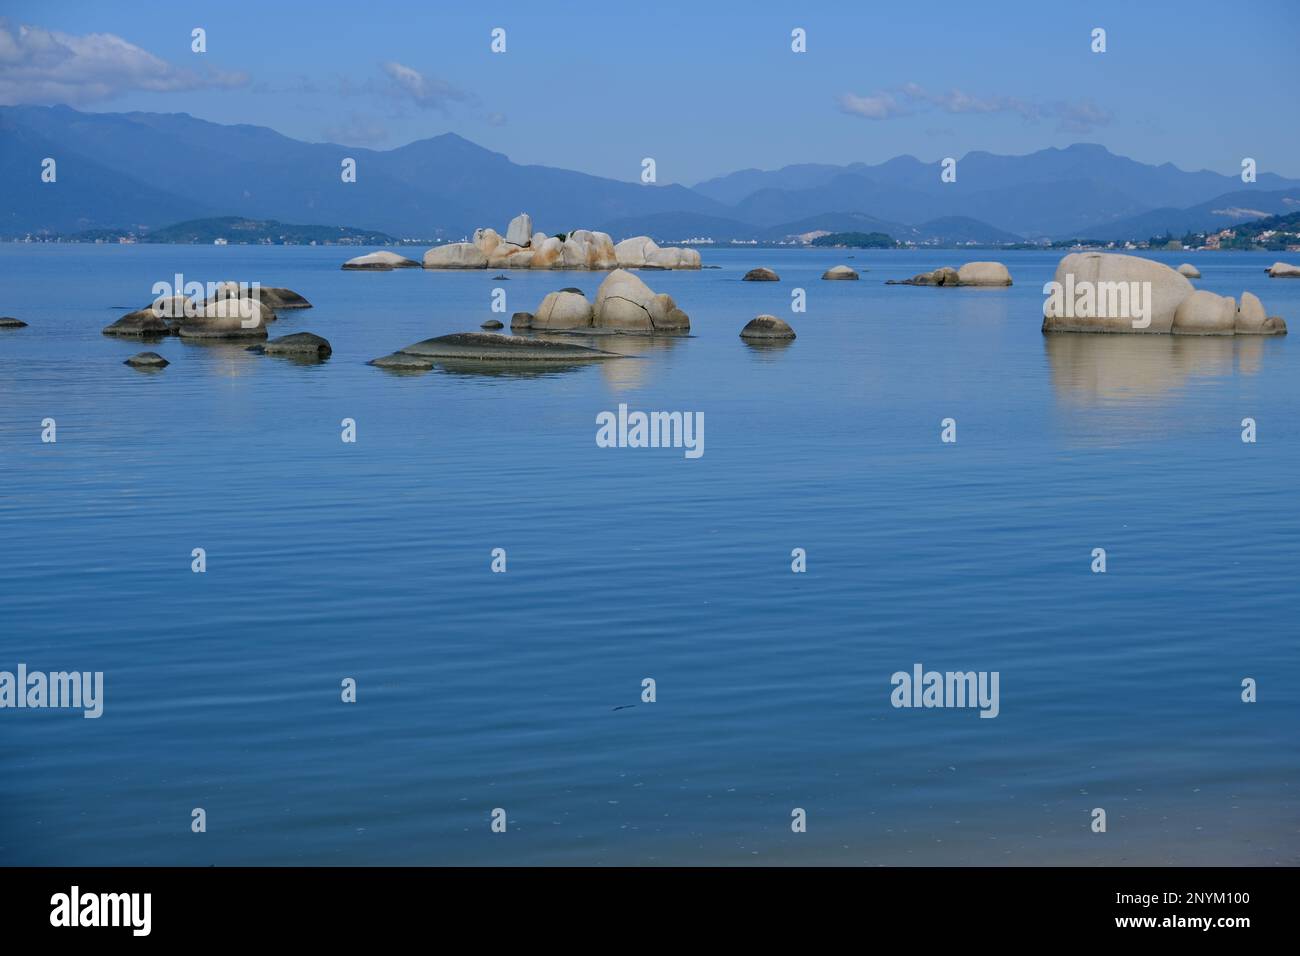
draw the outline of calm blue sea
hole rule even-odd
[[[1296,585],[1300,282],[1266,278],[1275,254],[1179,253],[1158,258],[1200,266],[1199,287],[1229,295],[1252,289],[1295,330],[1284,339],[1041,335],[1042,289],[1059,257],[1034,251],[1002,254],[1017,284],[998,290],[886,287],[882,281],[989,253],[724,250],[703,255],[721,270],[643,274],[691,315],[691,338],[604,343],[634,357],[544,374],[391,373],[364,363],[427,336],[479,328],[499,286],[514,312],[569,284],[594,295],[601,274],[339,271],[354,250],[333,248],[0,245],[0,312],[31,323],[0,335],[0,669],[104,671],[104,716],[49,710],[0,710],[0,864],[1300,864],[1300,591]],[[334,344],[330,361],[309,367],[221,345],[114,341],[99,330],[178,272],[195,281],[257,281],[302,292],[316,308],[282,314],[272,333],[316,331]],[[999,671],[1001,714],[892,708],[890,676],[919,662],[927,669]],[[597,448],[595,417],[616,407],[704,412],[705,451]],[[751,349],[736,333],[761,311],[789,318],[799,338],[784,349]],[[146,347],[172,365],[149,375],[121,363]],[[866,270],[858,283],[817,279],[839,261]],[[738,281],[759,264],[780,272],[780,284]],[[940,443],[940,421],[956,419],[958,443]],[[792,288],[807,289],[807,313],[791,314]],[[1242,418],[1257,420],[1258,443],[1241,442]],[[508,572],[490,572],[492,549],[506,548]],[[1258,681],[1258,703],[1240,701],[1244,677]],[[806,549],[807,573],[791,573],[791,549]],[[1107,574],[1089,572],[1096,547],[1107,549]],[[341,702],[340,681],[357,680],[357,703]],[[44,418],[57,420],[57,444],[41,443]],[[191,573],[191,551],[206,549],[207,573]],[[341,419],[356,420],[357,443],[341,442]],[[1095,807],[1107,810],[1107,833],[1090,832]],[[207,833],[191,833],[192,809],[206,810]],[[507,811],[507,832],[490,832],[493,808]],[[791,832],[792,809],[807,811],[807,833]],[[657,702],[639,701],[645,677],[657,681]]]

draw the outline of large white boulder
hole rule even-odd
[[[423,256],[423,269],[471,269],[486,268],[488,259],[486,254],[474,243],[452,243],[431,248]]]
[[[505,239],[507,243],[522,247],[529,246],[533,232],[533,225],[531,216],[526,213],[521,213],[510,221]]]
[[[1279,278],[1300,278],[1300,265],[1295,265],[1279,261],[1269,268],[1268,273],[1270,277]]]
[[[591,328],[593,323],[593,307],[582,294],[558,290],[547,295],[532,318],[529,326],[533,329],[547,329],[554,330]]]
[[[368,254],[353,258],[344,263],[341,268],[345,270],[365,270],[386,271],[398,268],[419,268],[421,263],[389,251],[377,251]]]
[[[640,268],[645,266],[650,255],[659,249],[656,243],[647,236],[638,236],[623,240],[614,246],[618,267],[623,268]]]
[[[594,327],[623,331],[655,332],[660,331],[688,331],[690,326],[689,318],[667,294],[656,294],[638,277],[624,269],[616,269],[607,276],[597,291],[593,320]]]
[[[671,247],[669,248],[659,248],[647,256],[646,265],[666,269],[699,269],[701,265],[700,254],[696,249]]]
[[[1175,334],[1200,335],[1230,335],[1234,333],[1237,314],[1237,303],[1232,297],[1219,295],[1205,290],[1197,290],[1181,302],[1176,310],[1171,331]]]
[[[1044,310],[1043,332],[1063,331],[1143,333],[1170,333],[1178,306],[1195,291],[1188,279],[1166,265],[1141,257],[1108,253],[1084,252],[1067,255],[1059,263],[1054,276],[1055,293],[1048,295]],[[1142,322],[1146,311],[1151,321],[1143,327],[1134,327],[1134,321]]]
[[[958,276],[958,286],[1012,286],[1012,279],[1005,265],[999,262],[991,261],[978,261],[965,263],[957,270]]]

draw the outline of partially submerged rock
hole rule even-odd
[[[959,282],[959,275],[957,270],[950,267],[942,267],[935,270],[918,274],[908,279],[900,280],[887,280],[886,285],[940,286],[957,286]]]
[[[1233,335],[1236,323],[1237,305],[1233,297],[1223,296],[1204,290],[1196,290],[1177,306],[1171,330],[1174,334],[1197,335]]]
[[[687,332],[690,328],[690,319],[668,294],[654,294],[639,277],[623,269],[617,269],[608,275],[598,289],[593,311],[592,327],[600,329],[647,332]]]
[[[389,271],[399,268],[419,268],[422,263],[389,251],[378,251],[350,259],[340,267],[345,270],[358,270]]]
[[[1275,278],[1300,278],[1300,266],[1279,261],[1273,264],[1268,270],[1269,276]]]
[[[206,304],[198,316],[183,321],[179,328],[181,338],[208,339],[254,339],[267,337],[267,322],[274,317],[272,312],[258,300],[246,298],[220,300]]]
[[[546,296],[531,320],[531,328],[536,329],[566,330],[591,328],[593,324],[593,307],[582,294],[564,291],[550,293]]]
[[[102,334],[111,336],[122,337],[154,338],[167,336],[174,333],[174,326],[168,320],[161,317],[151,308],[144,308],[127,314],[102,329]]]
[[[958,286],[1000,287],[1012,285],[1012,279],[1006,266],[1000,262],[990,261],[967,262],[958,269]]]
[[[857,280],[860,278],[859,273],[846,265],[837,265],[826,271],[821,277],[824,280]]]
[[[511,329],[530,329],[534,317],[532,312],[520,311],[512,314],[510,325]]]
[[[124,364],[137,368],[163,368],[170,364],[167,360],[157,353],[151,351],[147,351],[136,354],[124,361]]]
[[[12,317],[0,317],[0,328],[4,328],[13,329],[27,327],[27,323]]]
[[[390,368],[418,368],[440,360],[507,363],[522,362],[560,362],[567,363],[621,357],[616,353],[556,341],[499,334],[464,332],[428,339],[403,348],[397,353],[374,360],[370,364]]]
[[[773,270],[763,267],[759,267],[750,270],[742,277],[742,281],[779,281],[779,277]]]
[[[498,330],[503,328],[504,326],[502,322],[498,320],[493,319],[483,322],[480,327],[487,330]]]
[[[256,351],[269,355],[277,355],[324,358],[332,354],[332,347],[324,337],[308,332],[299,332],[269,340],[262,345],[254,347]]]
[[[933,286],[950,287],[962,286],[977,287],[1003,287],[1012,285],[1012,279],[1005,265],[999,262],[985,261],[964,263],[959,269],[944,266],[929,272],[924,272],[903,280],[888,280],[886,284],[893,285]]]
[[[1188,278],[1201,278],[1201,273],[1195,266],[1189,263],[1183,263],[1177,267],[1177,271],[1182,275]]]
[[[1260,299],[1250,292],[1243,292],[1235,319],[1234,332],[1238,334],[1284,335],[1288,331],[1284,320],[1279,317],[1267,315]]]
[[[763,314],[754,318],[741,330],[740,335],[741,339],[758,340],[790,340],[795,338],[796,334],[790,325],[780,318],[767,314]]]

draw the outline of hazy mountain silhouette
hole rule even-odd
[[[155,228],[207,216],[235,216],[319,225],[345,224],[411,238],[458,238],[485,224],[501,230],[521,210],[533,214],[535,227],[552,234],[582,227],[607,230],[617,239],[643,232],[668,241],[691,237],[776,239],[808,231],[885,231],[899,239],[997,242],[1022,237],[1138,237],[1233,221],[1229,208],[1273,213],[1292,210],[1284,200],[1300,198],[1300,182],[1265,173],[1250,187],[1233,176],[1144,164],[1086,143],[1014,157],[975,151],[959,159],[956,183],[942,183],[937,165],[904,155],[880,164],[802,164],[771,171],[746,169],[689,187],[624,182],[550,166],[524,165],[450,133],[384,151],[297,141],[264,127],[215,124],[185,114],[89,113],[60,107],[0,107],[0,174],[8,185],[0,219],[3,235],[45,231],[67,233],[96,228]],[[339,165],[346,156],[357,160],[357,182],[342,183]],[[41,161],[48,156],[57,160],[57,182],[41,182]]]

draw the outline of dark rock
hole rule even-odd
[[[273,339],[253,348],[263,354],[274,355],[285,355],[305,357],[327,357],[333,352],[329,342],[322,337],[308,332],[300,332]]]
[[[371,363],[383,367],[409,367],[399,355],[425,361],[449,360],[483,362],[571,362],[621,357],[618,354],[562,342],[498,334],[463,332],[428,339],[403,348],[398,353],[375,360]]]
[[[139,353],[125,360],[124,364],[137,368],[163,368],[170,364],[167,360],[155,352],[149,351]]]
[[[764,314],[756,317],[745,326],[739,334],[742,339],[768,340],[777,339],[789,340],[795,338],[796,334],[790,325],[780,318],[768,314]]]

